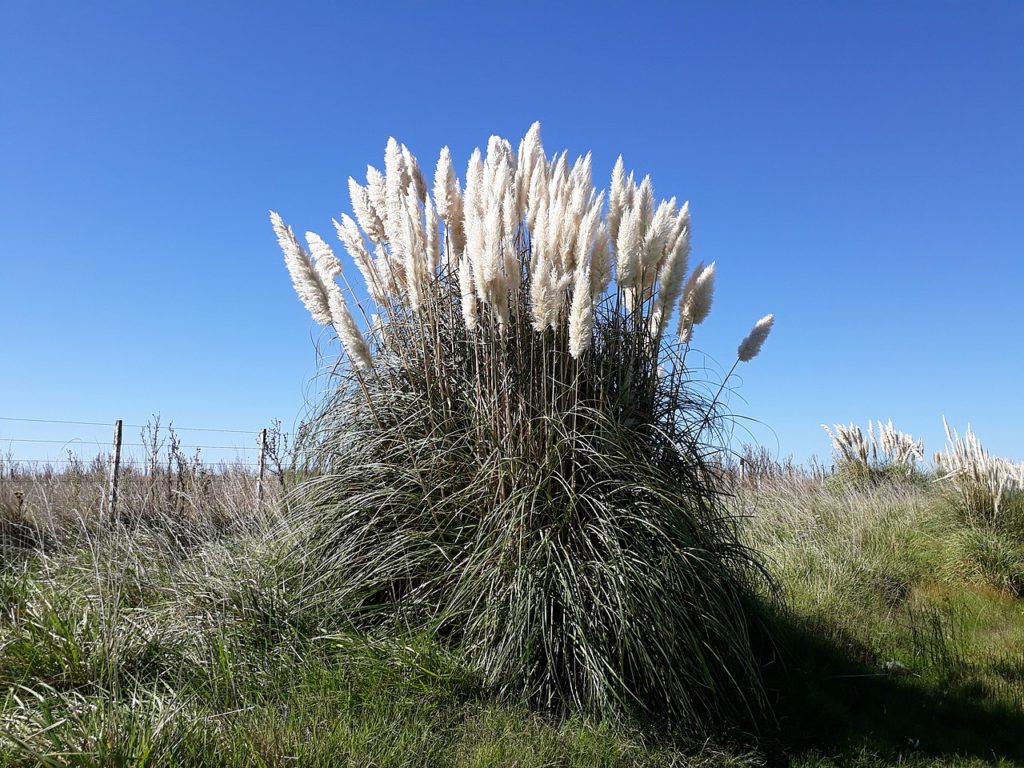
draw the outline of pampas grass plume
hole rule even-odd
[[[373,364],[367,343],[361,332],[356,324],[339,287],[336,283],[332,283],[329,293],[329,306],[332,324],[344,349],[357,367],[364,370],[372,368]]]
[[[773,326],[774,318],[774,314],[769,314],[757,321],[748,335],[741,343],[738,348],[738,360],[745,363],[758,355]]]
[[[585,261],[580,263],[577,269],[572,301],[569,316],[569,350],[572,357],[578,359],[584,351],[590,347],[594,322],[593,301],[591,291],[590,263]]]
[[[297,294],[316,322],[326,326],[331,320],[327,287],[319,278],[311,256],[301,246],[290,227],[285,224],[278,213],[270,211],[271,222],[284,256],[285,263]]]
[[[683,292],[682,308],[680,315],[680,326],[679,335],[682,337],[686,329],[700,324],[706,319],[712,306],[714,290],[715,262],[705,267],[702,262],[694,270],[687,282]],[[689,341],[689,332],[686,337],[683,341]]]

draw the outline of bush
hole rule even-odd
[[[962,507],[969,522],[1007,532],[1024,542],[1024,465],[1016,465],[1005,459],[994,457],[983,447],[969,425],[962,439],[943,419],[948,444],[946,450],[935,455],[935,464],[940,474],[955,487],[961,499]]]
[[[836,470],[834,476],[841,482],[878,484],[888,482],[913,482],[922,478],[922,474],[916,463],[924,458],[923,442],[895,429],[891,420],[885,424],[878,420],[877,427],[869,421],[867,435],[855,424],[844,425],[836,423],[831,430],[827,425],[821,425],[828,435],[832,444]]]
[[[520,145],[518,161],[508,142],[492,137],[486,158],[473,154],[464,195],[443,149],[431,200],[416,162],[404,147],[389,141],[384,175],[370,169],[366,188],[350,180],[354,208],[363,232],[346,216],[336,226],[376,305],[367,333],[358,326],[335,280],[341,267],[325,242],[309,233],[310,255],[276,214],[272,218],[299,295],[318,321],[333,323],[349,359],[335,371],[334,392],[310,422],[303,445],[306,477],[287,502],[301,536],[308,599],[339,605],[359,627],[429,628],[461,649],[495,691],[548,709],[616,716],[633,711],[666,717],[697,732],[761,705],[764,699],[745,606],[764,571],[754,553],[743,545],[722,500],[719,400],[696,382],[685,362],[694,328],[709,314],[715,269],[698,264],[684,284],[689,238],[689,209],[670,200],[655,207],[649,177],[637,186],[616,163],[606,218],[602,218],[604,196],[591,188],[589,155],[568,168],[564,154],[547,161],[535,126]],[[770,315],[760,321],[738,350],[737,363],[756,356],[772,324]],[[673,331],[668,324],[678,301],[680,317]],[[363,233],[377,251],[371,259]]]

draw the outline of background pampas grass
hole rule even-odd
[[[685,361],[693,328],[710,310],[715,266],[699,266],[686,281],[690,226],[689,206],[656,199],[649,175],[637,184],[618,159],[608,195],[593,187],[591,156],[545,155],[537,123],[517,146],[496,136],[469,158],[464,186],[456,176],[450,150],[442,149],[430,190],[410,150],[390,138],[382,175],[369,168],[366,186],[350,180],[354,218],[343,216],[336,230],[366,283],[370,301],[358,314],[380,319],[363,335],[338,287],[324,289],[322,277],[334,267],[321,240],[307,256],[275,213],[273,221],[297,290],[317,321],[333,323],[351,364],[337,367],[332,395],[319,407],[303,439],[304,478],[287,503],[308,568],[300,597],[313,609],[341,610],[362,630],[388,624],[428,630],[463,654],[497,694],[556,711],[667,717],[679,728],[702,733],[747,716],[765,706],[748,607],[765,572],[722,503],[720,462],[723,452],[717,404],[693,378]],[[740,350],[761,346],[768,331],[760,325]],[[676,311],[687,331],[684,338],[666,331]]]

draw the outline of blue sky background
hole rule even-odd
[[[925,438],[929,454],[943,445],[941,415],[962,428],[969,421],[992,452],[1024,460],[1022,299],[1024,276],[1024,4],[1017,2],[723,2],[646,4],[558,3],[470,4],[420,3],[0,2],[0,416],[143,424],[153,412],[179,425],[257,430],[276,417],[291,427],[315,391],[317,330],[294,295],[266,216],[277,209],[297,229],[332,235],[331,217],[348,208],[346,179],[382,162],[385,140],[395,134],[431,169],[442,145],[449,144],[460,168],[492,132],[517,140],[539,118],[546,150],[594,151],[596,179],[606,179],[618,152],[639,174],[651,172],[658,195],[688,198],[693,212],[694,260],[718,261],[718,293],[696,343],[726,368],[753,320],[772,310],[778,319],[762,356],[743,368],[735,410],[759,422],[752,434],[780,455],[829,454],[821,423],[893,418],[899,428]],[[10,443],[11,437],[107,442],[109,428],[0,421],[0,448],[27,458],[60,454],[61,445]],[[206,444],[247,443],[249,436],[202,436]]]

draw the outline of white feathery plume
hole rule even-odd
[[[548,249],[546,238],[549,202],[545,196],[541,201],[536,213],[535,225],[531,228],[530,235],[531,256],[532,260],[530,267],[531,271],[535,269],[535,265],[547,260],[546,256]]]
[[[503,246],[504,260],[503,271],[506,290],[514,292],[520,288],[522,279],[520,259],[515,244],[515,230],[518,225],[518,220],[514,220],[516,205],[516,196],[513,188],[508,188],[502,206],[502,217],[505,224],[505,241]]]
[[[592,154],[588,151],[585,155],[577,158],[569,175],[569,181],[570,185],[587,193],[593,188],[592,179]]]
[[[472,154],[467,166],[466,183],[463,200],[464,202],[465,214],[468,220],[470,215],[478,215],[482,214],[484,202],[484,194],[483,179],[484,167],[480,149],[476,148]]]
[[[416,252],[419,264],[418,269],[425,270],[427,257],[425,247],[424,210],[421,205],[412,183],[406,189],[404,198],[406,215],[411,225],[412,238],[409,242],[409,246]]]
[[[535,167],[544,160],[543,149],[540,136],[540,123],[538,121],[533,123],[519,145],[517,170],[515,175],[517,190],[517,206],[521,215],[527,210],[529,195]]]
[[[435,200],[439,216],[444,220],[449,239],[448,246],[453,254],[461,255],[465,249],[466,241],[462,194],[452,163],[449,148],[445,146],[441,152],[435,177]],[[446,248],[445,257],[449,257]]]
[[[658,271],[658,289],[651,312],[650,329],[652,334],[656,335],[662,332],[680,295],[689,255],[689,227],[685,224],[674,239]]]
[[[393,248],[401,242],[404,224],[401,217],[405,207],[406,176],[403,153],[401,146],[393,137],[389,137],[385,153],[385,167],[384,178],[387,216],[385,223],[387,230],[387,239]],[[399,254],[400,258],[404,258],[404,254]]]
[[[381,222],[382,230],[382,236],[376,243],[382,243],[386,240],[387,208],[387,201],[386,184],[384,175],[372,165],[368,165],[366,174],[367,182],[366,188],[370,202],[377,216]]]
[[[473,271],[473,283],[479,299],[486,302],[491,262],[488,252],[487,196],[490,189],[486,186],[488,167],[479,149],[475,149],[471,157],[467,168],[466,189],[464,200],[467,241],[467,252]]]
[[[551,288],[549,292],[549,302],[548,309],[549,325],[553,330],[557,329],[562,312],[566,307],[569,298],[566,283],[571,287],[575,275],[557,273],[553,269],[549,275],[549,281]]]
[[[551,284],[551,271],[542,251],[534,257],[534,263],[530,264],[529,281],[529,309],[535,331],[543,334],[550,321],[551,300],[553,291]]]
[[[599,229],[601,209],[604,201],[604,192],[602,191],[590,204],[580,223],[579,232],[576,242],[576,250],[573,263],[580,265],[591,262],[591,255]],[[592,270],[592,266],[587,269]]]
[[[438,215],[447,222],[453,205],[451,198],[452,189],[457,183],[449,147],[445,146],[441,150],[435,173],[433,194]]]
[[[641,233],[645,234],[651,223],[653,217],[654,207],[654,195],[653,186],[649,175],[646,175],[637,190],[635,199],[632,204],[640,210],[640,223]]]
[[[684,329],[690,330],[704,321],[709,314],[713,300],[714,288],[715,262],[705,267],[703,262],[696,267],[687,281],[683,293],[682,306],[680,314],[679,335],[682,340]],[[690,337],[688,332],[684,341],[688,341]]]
[[[325,325],[331,322],[327,285],[321,281],[311,257],[300,244],[291,228],[285,224],[278,213],[270,211],[271,222],[284,256],[285,263],[299,298],[317,323]]]
[[[428,189],[425,178],[421,170],[417,160],[405,144],[401,144],[404,171],[405,175],[403,180],[406,190],[411,183],[414,188],[416,197],[421,203],[425,201]]]
[[[332,282],[328,297],[331,320],[342,346],[357,367],[363,369],[371,369],[373,365],[368,346],[351,313],[345,301],[340,288],[336,283]]]
[[[394,253],[389,253],[382,244],[377,244],[374,250],[374,264],[379,281],[389,295],[399,297],[405,291],[405,268],[403,263],[399,261]]]
[[[471,263],[467,253],[463,253],[459,263],[459,280],[462,312],[466,326],[471,332],[477,328],[477,301],[475,287],[473,283],[473,275]]]
[[[382,221],[379,217],[370,199],[369,192],[353,178],[349,176],[348,185],[352,207],[359,225],[367,235],[371,242],[382,242],[385,235]]]
[[[616,245],[616,267],[618,284],[622,289],[627,291],[635,286],[639,273],[640,248],[642,243],[641,226],[640,220],[642,213],[638,207],[632,206],[625,210],[620,223]]]
[[[575,281],[576,259],[576,247],[585,214],[586,199],[582,190],[576,187],[570,186],[570,193],[564,216],[564,221],[560,231],[559,250],[562,260],[562,269],[570,276],[571,281]]]
[[[441,254],[439,226],[439,216],[431,198],[427,196],[425,203],[425,241],[424,245],[427,258],[427,264],[430,274],[434,273],[440,264]]]
[[[621,219],[627,203],[627,195],[626,178],[622,156],[619,155],[613,168],[609,193],[609,207],[607,220],[610,235],[613,241],[617,239]]]
[[[688,231],[686,237],[688,242],[689,236],[688,232],[690,221],[689,202],[685,201],[679,210],[674,220],[672,231],[670,235],[670,248],[678,247],[680,239],[684,230]]]
[[[546,161],[542,155],[533,167],[529,184],[526,209],[526,223],[532,235],[541,205],[546,205],[549,180]]]
[[[592,293],[596,296],[603,294],[608,288],[611,282],[612,276],[609,235],[606,227],[602,225],[598,229],[592,254],[591,267]]]
[[[666,247],[675,223],[675,197],[667,201],[663,201],[658,207],[653,217],[651,224],[646,231],[642,248],[641,264],[646,273],[652,277],[648,278],[653,281],[653,276],[666,254]]]
[[[333,282],[342,271],[340,263],[330,247],[319,235],[313,232],[306,232],[305,236],[313,261],[314,270],[318,278],[325,286]]]
[[[572,357],[578,359],[583,352],[590,347],[594,322],[593,299],[591,291],[591,266],[588,259],[580,263],[576,272],[576,276],[571,307],[569,314],[569,350]]]
[[[474,277],[477,282],[478,294],[483,302],[496,303],[504,288],[501,273],[503,268],[502,257],[502,237],[503,233],[501,217],[501,204],[490,203],[484,217],[484,250],[477,269],[474,273]]]
[[[374,264],[356,224],[347,214],[341,214],[341,222],[332,220],[338,236],[363,278],[372,299],[379,305],[385,304],[387,299]]]
[[[400,212],[401,230],[401,255],[404,260],[406,277],[406,286],[410,307],[415,311],[419,308],[426,281],[422,229],[422,221],[414,188],[411,184],[405,195],[405,205]]]
[[[508,141],[495,135],[490,137],[484,167],[483,190],[483,200],[486,205],[500,204],[504,197],[506,186],[514,186],[515,162],[511,145]]]
[[[746,362],[756,357],[769,334],[773,325],[774,319],[774,314],[769,314],[759,319],[748,335],[741,343],[738,348],[738,357],[739,361]]]
[[[560,190],[556,190],[550,197],[546,220],[546,230],[544,234],[544,240],[547,251],[547,259],[551,267],[560,278],[564,271],[564,259],[560,249],[561,243],[561,233],[562,227],[567,225],[566,221],[567,213],[566,209],[568,201],[562,195]]]
[[[549,177],[549,197],[553,198],[560,197],[563,189],[568,181],[567,156],[567,152],[563,151],[561,154],[552,159]]]

